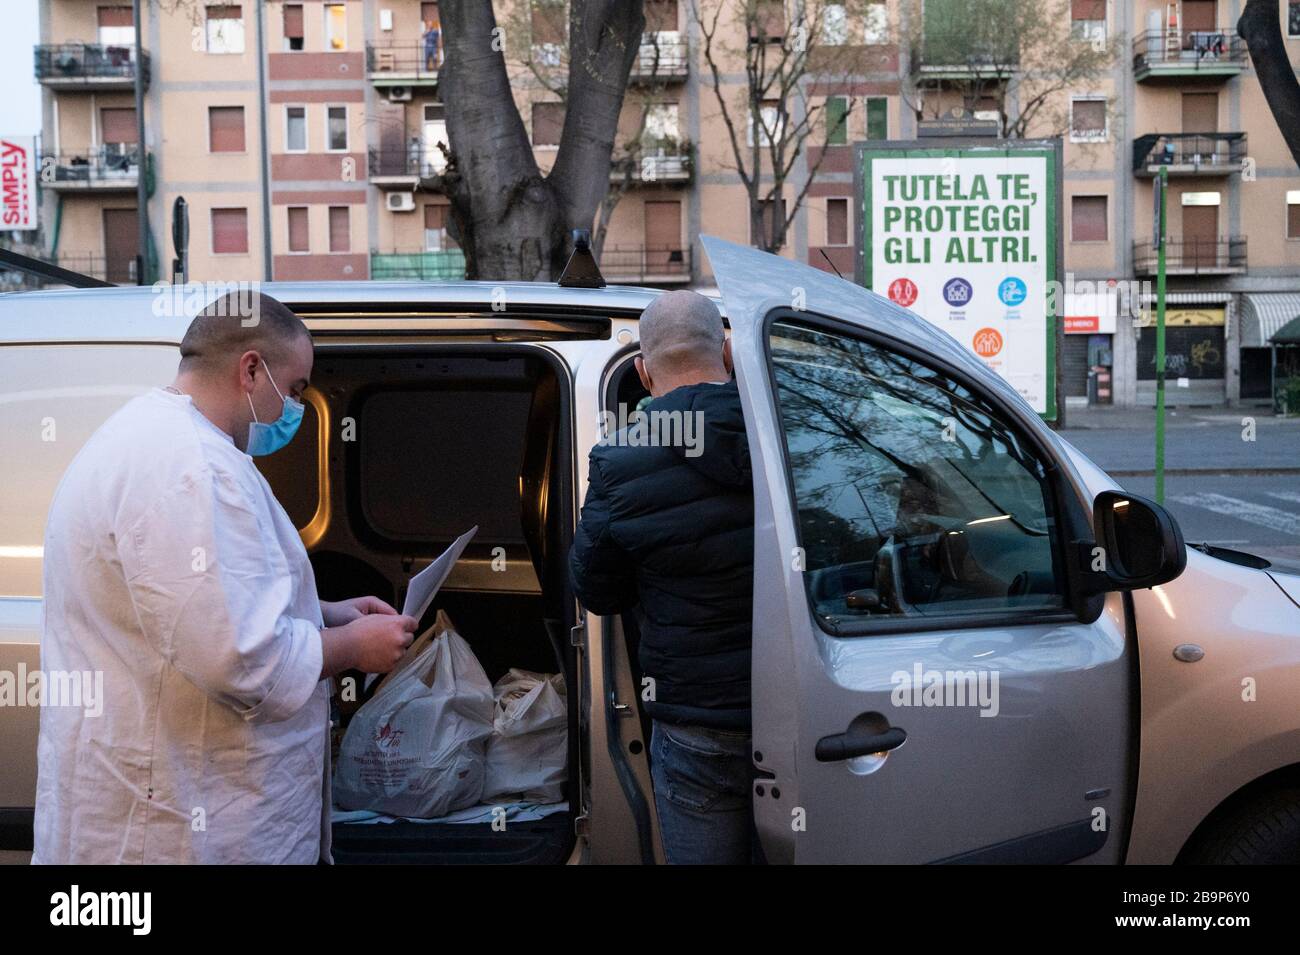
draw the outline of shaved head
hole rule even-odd
[[[181,371],[201,374],[210,370],[220,370],[246,352],[256,351],[274,363],[292,353],[304,339],[310,341],[310,333],[304,324],[290,309],[268,295],[257,293],[250,298],[246,293],[233,292],[215,300],[193,319],[181,343]]]
[[[677,290],[663,293],[643,311],[639,321],[640,347],[645,362],[653,375],[673,375],[697,369],[712,369],[720,364],[725,335],[722,319],[715,305],[704,296],[690,290]]]

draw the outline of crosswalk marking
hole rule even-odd
[[[1246,501],[1237,498],[1210,492],[1195,492],[1174,496],[1173,500],[1179,503],[1201,508],[1261,527],[1300,537],[1300,515],[1269,506]],[[1290,501],[1293,497],[1280,497],[1291,492],[1269,492],[1271,496]],[[1293,499],[1300,500],[1300,494],[1295,494]]]

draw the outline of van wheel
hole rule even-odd
[[[1295,864],[1300,861],[1300,789],[1288,788],[1261,793],[1246,800],[1232,810],[1228,816],[1212,824],[1185,853],[1185,858],[1179,860],[1191,864]]]

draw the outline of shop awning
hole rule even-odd
[[[1300,293],[1243,293],[1240,347],[1267,347],[1274,335],[1290,322],[1300,316]]]
[[[1295,345],[1300,344],[1300,316],[1289,321],[1271,336],[1270,340],[1273,345]]]

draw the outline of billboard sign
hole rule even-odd
[[[1057,278],[1059,251],[1059,144],[1052,140],[936,148],[932,143],[861,144],[858,148],[857,174],[861,214],[859,281],[948,332],[1012,385],[1045,419],[1056,419],[1056,321],[1049,311],[1049,292]]]
[[[29,136],[0,137],[0,231],[28,231],[37,229],[37,159],[35,147],[35,137]]]

